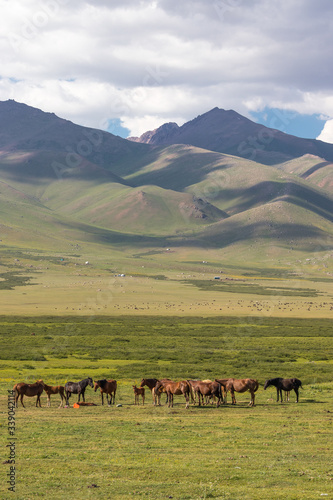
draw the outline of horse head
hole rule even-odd
[[[271,384],[271,380],[266,380],[264,386],[264,390],[266,390]]]
[[[95,381],[94,384],[94,391],[96,392],[99,386],[98,381]]]
[[[88,377],[87,381],[88,379],[88,383],[93,389],[94,386],[93,381],[91,377]]]

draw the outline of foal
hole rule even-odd
[[[57,394],[59,393],[61,400],[61,404],[60,402],[59,408],[63,406],[63,402],[65,398],[64,386],[49,386],[42,381],[44,380],[38,380],[39,383],[42,384],[43,388],[47,395],[47,406],[50,407],[50,398],[51,394]]]
[[[142,403],[144,406],[145,396],[145,388],[143,387],[137,387],[136,385],[132,385],[135,397],[135,405],[137,404],[139,405],[140,394],[142,398]]]

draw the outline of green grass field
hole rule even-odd
[[[185,499],[217,498],[228,499],[294,499],[331,498],[333,472],[331,445],[333,373],[332,368],[333,346],[330,319],[259,317],[240,317],[122,316],[96,316],[0,316],[1,357],[0,375],[2,474],[1,498],[31,499],[36,498],[112,498],[126,499],[137,497],[156,499],[170,498]],[[166,406],[153,407],[150,393],[147,388],[145,406],[135,406],[132,384],[138,384],[142,377],[175,378],[210,378],[230,376],[258,378],[260,383],[254,408],[248,407],[249,393],[237,395],[237,406],[228,404],[219,408],[191,406],[186,411],[184,398],[176,395],[173,409]],[[15,415],[15,471],[16,493],[7,490],[6,475],[10,471],[8,430],[7,391],[18,381],[32,382],[41,377],[48,384],[63,384],[69,380],[80,380],[88,376],[95,378],[116,378],[119,384],[115,403],[123,406],[102,407],[99,394],[87,389],[86,400],[98,406],[82,408],[58,408],[60,398],[56,395],[51,397],[51,408],[46,408],[46,394],[42,395],[42,408],[35,408],[35,398],[25,398],[26,410],[19,405]],[[290,403],[276,403],[276,389],[263,390],[264,380],[275,376],[298,377],[303,382],[298,405],[293,392]]]

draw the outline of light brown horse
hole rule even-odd
[[[232,399],[232,404],[236,404],[236,400],[234,392],[245,393],[243,392],[249,391],[251,395],[251,400],[249,406],[255,406],[255,393],[258,389],[259,385],[258,381],[254,379],[238,379],[230,378],[226,385],[226,392],[230,391]]]
[[[135,405],[139,405],[140,395],[142,398],[142,403],[144,406],[145,396],[145,388],[143,387],[137,387],[136,385],[132,385],[135,397]]]
[[[106,394],[107,403],[110,407],[113,401],[113,405],[115,402],[115,398],[117,387],[117,381],[113,379],[108,380],[104,379],[93,382],[95,383],[94,384],[94,390],[96,393],[98,386],[100,389],[101,397],[102,401],[102,405],[104,405],[104,401],[103,394]],[[110,400],[108,399],[108,395],[110,395]]]
[[[42,381],[44,380],[38,380],[37,382],[41,383],[47,395],[47,406],[50,407],[50,398],[51,394],[59,394],[61,399],[61,404],[60,402],[59,408],[63,406],[63,402],[65,398],[64,386],[49,386]]]
[[[179,395],[183,394],[185,398],[186,402],[186,408],[190,407],[189,406],[190,384],[185,380],[183,381],[176,382],[170,381],[166,381],[162,382],[162,381],[157,382],[154,390],[155,390],[156,395],[166,391],[168,398],[168,407],[173,407],[173,395]]]
[[[38,381],[32,384],[27,384],[23,382],[14,385],[13,389],[15,392],[15,403],[17,408],[18,406],[18,399],[20,395],[20,400],[23,407],[25,407],[23,403],[23,398],[24,396],[31,397],[37,396],[36,403],[36,408],[39,405],[41,408],[41,404],[40,397],[44,389],[42,384]]]

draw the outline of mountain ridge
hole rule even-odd
[[[306,154],[312,154],[323,158],[328,161],[333,161],[333,145],[314,139],[305,139],[286,134],[276,129],[267,127],[254,122],[233,110],[224,110],[216,107],[211,110],[187,122],[179,127],[172,123],[164,124],[155,130],[146,132],[138,138],[130,138],[128,139],[137,142],[157,145],[188,144],[205,149],[241,157],[269,165],[278,164]]]

